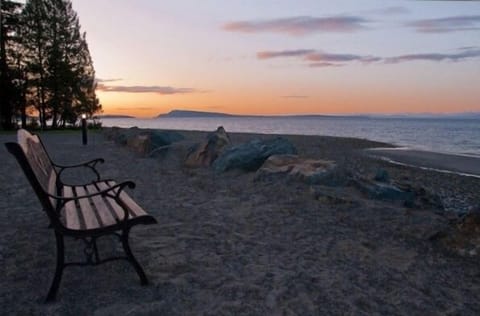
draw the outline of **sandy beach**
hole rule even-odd
[[[182,131],[186,141],[162,156],[144,157],[106,138],[102,132],[90,133],[88,146],[82,146],[80,132],[43,132],[42,137],[54,161],[69,164],[102,156],[107,162],[99,166],[102,177],[133,181],[138,185],[130,193],[141,206],[157,219],[159,225],[136,226],[131,233],[131,247],[150,279],[150,285],[142,287],[129,263],[119,261],[95,267],[70,267],[65,270],[56,303],[43,303],[54,272],[55,262],[55,245],[54,236],[31,188],[13,157],[1,145],[0,152],[0,306],[2,315],[480,315],[480,253],[474,245],[479,245],[480,235],[473,235],[474,242],[453,245],[451,236],[462,220],[461,215],[480,205],[480,178],[444,173],[395,164],[372,156],[364,149],[393,146],[359,139],[313,136],[284,136],[295,145],[301,157],[336,161],[337,168],[330,183],[310,184],[280,177],[259,179],[255,172],[233,171],[218,174],[209,168],[186,168],[183,164],[186,145],[203,140],[207,132]],[[363,179],[373,179],[380,169],[394,184],[423,194],[408,207],[396,201],[373,198],[360,189],[357,183]],[[239,144],[255,138],[265,139],[272,136],[230,133],[232,144]],[[72,240],[67,243],[67,259],[82,256],[80,242]],[[109,253],[121,252],[121,246],[106,238],[100,245],[100,250]],[[0,134],[0,143],[16,140],[14,134]],[[417,164],[424,157],[411,155],[407,164]],[[477,160],[472,162],[471,173],[479,169]],[[445,159],[437,157],[441,164]]]
[[[420,168],[435,169],[439,171],[458,173],[480,177],[480,158],[471,156],[446,154],[442,153],[437,153],[425,151],[415,150],[404,148],[374,148],[376,149],[366,150],[373,155],[391,160],[392,162],[397,163],[420,167]]]

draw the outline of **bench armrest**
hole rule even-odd
[[[54,199],[58,201],[56,207],[57,214],[65,205],[65,204],[71,201],[76,201],[82,199],[86,199],[97,196],[109,197],[115,200],[122,208],[124,212],[124,218],[120,221],[126,221],[128,218],[128,209],[125,203],[121,200],[120,195],[124,190],[127,187],[131,189],[134,189],[136,185],[133,181],[125,181],[112,186],[107,189],[96,192],[91,194],[74,196],[75,197],[66,197],[62,196],[54,195],[47,193],[49,197]]]
[[[72,165],[61,165],[54,163],[53,164],[55,167],[59,169],[58,172],[59,179],[61,175],[65,170],[75,168],[79,168],[83,167],[92,170],[95,174],[97,178],[96,181],[100,181],[101,179],[100,174],[96,168],[97,163],[103,163],[106,161],[102,158],[98,158],[90,161]]]

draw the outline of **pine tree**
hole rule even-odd
[[[24,55],[28,82],[26,97],[27,99],[27,105],[36,108],[39,114],[40,123],[42,128],[46,127],[46,122],[50,114],[47,105],[47,98],[49,94],[46,85],[47,78],[46,69],[48,55],[47,50],[49,43],[49,18],[47,10],[46,1],[42,0],[29,0],[26,4],[22,14],[22,27],[21,32],[22,46],[25,51]]]
[[[39,111],[41,124],[45,128],[47,119],[52,119],[52,127],[65,126],[66,123],[74,123],[82,112],[91,115],[102,108],[95,94],[95,75],[91,58],[86,40],[86,35],[81,33],[79,19],[72,7],[71,0],[29,0],[23,13],[24,27],[23,35],[24,41],[24,46],[27,51],[28,77],[30,91],[28,99]]]
[[[15,50],[19,20],[20,10],[22,5],[16,2],[7,0],[0,0],[0,88],[0,127],[6,129],[10,129],[14,127],[13,122],[16,107],[21,100],[21,92],[17,84],[16,79],[18,79],[18,73],[15,68],[16,63],[15,54]]]

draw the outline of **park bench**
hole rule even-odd
[[[138,224],[153,224],[157,221],[148,214],[125,192],[125,188],[134,188],[135,184],[130,181],[118,183],[112,180],[102,180],[96,168],[96,164],[103,163],[104,159],[97,159],[76,165],[64,166],[57,164],[52,161],[39,137],[21,129],[17,132],[18,142],[5,143],[8,151],[14,155],[30,183],[50,221],[50,227],[54,230],[57,250],[56,270],[46,301],[54,300],[62,277],[62,273],[65,267],[75,265],[79,266],[90,265],[97,265],[115,260],[124,259],[132,264],[140,279],[142,286],[149,282],[142,268],[132,253],[129,244],[129,233],[131,228]],[[124,249],[125,255],[105,258],[100,257],[97,245],[97,239],[107,235],[117,236]],[[70,237],[84,241],[84,247],[85,261],[77,262],[65,262],[64,237]],[[83,168],[92,173],[93,179],[82,185],[65,184],[62,180],[63,171],[73,168]]]

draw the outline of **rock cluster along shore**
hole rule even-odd
[[[342,168],[335,160],[316,159],[299,156],[297,148],[286,138],[275,136],[267,137],[262,139],[256,138],[237,144],[233,144],[227,132],[222,126],[215,131],[208,133],[203,140],[188,140],[181,133],[173,131],[109,128],[105,129],[105,135],[118,144],[127,146],[142,156],[150,156],[154,153],[172,151],[181,152],[175,156],[183,160],[182,164],[189,168],[208,168],[217,173],[221,173],[232,170],[255,173],[254,181],[300,181],[310,185],[310,192],[315,199],[338,203],[347,203],[351,202],[346,194],[347,188],[353,188],[355,193],[366,199],[383,201],[396,205],[412,209],[430,209],[442,213],[446,208],[441,197],[435,192],[417,183],[413,184],[406,181],[392,180],[388,172],[380,167],[373,176],[365,174],[360,170]],[[480,238],[472,244],[472,237],[467,243],[460,228],[466,226],[458,224],[454,229],[447,228],[433,235],[454,251],[465,255],[480,252]],[[468,214],[467,221],[471,227],[478,216]],[[477,226],[480,232],[480,219]],[[462,216],[462,223],[466,220]],[[468,208],[473,210],[474,206]]]
[[[105,133],[108,138],[121,145],[126,145],[140,155],[147,156],[159,151],[178,150],[181,146],[186,153],[183,159],[183,165],[190,168],[211,167],[215,172],[220,173],[232,170],[239,170],[247,172],[256,172],[255,180],[263,180],[277,178],[296,179],[312,185],[325,185],[331,187],[338,187],[353,186],[368,198],[396,202],[407,207],[435,208],[443,210],[443,206],[438,196],[423,189],[390,181],[387,171],[380,168],[372,179],[366,177],[358,172],[345,173],[338,172],[336,161],[331,161],[297,156],[298,150],[287,138],[275,136],[264,139],[255,138],[249,141],[234,145],[223,127],[218,127],[216,131],[208,133],[203,141],[197,142],[188,141],[180,133],[173,131],[149,130],[143,130],[136,128],[123,129],[117,128],[106,129]],[[172,149],[174,142],[177,149]]]

